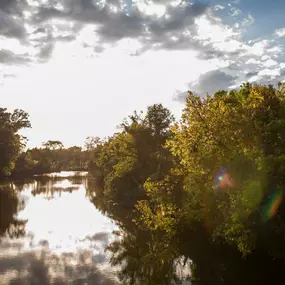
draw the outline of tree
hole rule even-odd
[[[102,144],[102,140],[98,137],[88,136],[85,141],[84,145],[86,150],[89,151],[91,151],[95,149],[98,145]]]
[[[222,90],[212,95],[201,98],[189,92],[180,122],[173,124],[167,111],[163,111],[156,105],[149,108],[146,115],[136,112],[121,124],[121,131],[115,134],[96,149],[91,171],[92,178],[88,192],[91,201],[100,209],[116,220],[126,234],[121,240],[112,244],[109,248],[113,254],[111,262],[115,265],[121,265],[120,277],[128,284],[169,284],[173,275],[173,261],[178,259],[191,260],[191,284],[263,284],[283,278],[285,251],[284,241],[285,227],[285,98],[282,90],[268,86],[245,83],[238,90],[226,91]],[[138,245],[140,238],[144,242],[141,249]]]
[[[53,140],[48,140],[50,141],[45,142],[42,144],[44,148],[45,147],[46,149],[53,150],[58,150],[63,148],[63,143],[59,141]]]
[[[13,113],[8,112],[6,108],[0,108],[0,178],[10,175],[13,169],[18,155],[25,145],[25,138],[17,133],[18,131],[24,128],[30,128],[31,126],[28,118],[28,114],[22,110],[17,109],[13,111]]]
[[[162,104],[156,104],[152,105],[147,108],[147,113],[144,120],[145,120],[147,126],[154,132],[155,136],[162,136],[168,133],[170,128],[174,121],[174,117],[171,113],[167,108],[164,108]]]
[[[169,138],[167,145],[174,158],[175,166],[171,171],[161,182],[151,181],[146,185],[152,206],[148,203],[139,206],[146,223],[154,229],[158,228],[172,232],[179,227],[179,223],[185,223],[195,228],[197,224],[204,223],[213,240],[222,240],[230,244],[235,244],[244,255],[261,246],[276,257],[284,254],[274,246],[277,240],[281,244],[285,214],[285,206],[282,199],[285,188],[284,170],[285,160],[285,100],[281,93],[270,86],[244,84],[239,91],[219,92],[203,99],[189,92],[181,121],[172,128],[173,135]],[[178,208],[174,200],[167,201],[163,189],[167,189],[171,192],[182,192],[183,202]],[[275,202],[275,208],[269,213],[267,208],[271,205]],[[171,181],[184,181],[177,184],[178,188]],[[168,209],[161,216],[161,208]],[[168,223],[175,220],[177,223]],[[177,207],[180,211],[174,211]]]
[[[63,170],[68,171],[87,170],[89,160],[91,159],[88,155],[87,151],[83,151],[81,147],[75,146],[67,148],[63,147],[61,142],[55,141],[49,141],[45,144],[46,148],[37,148],[29,149],[25,152],[21,153],[16,161],[16,165],[14,170],[12,174],[16,177],[24,177],[31,176],[35,174],[40,174],[54,172]]]
[[[93,162],[90,166],[90,172],[94,180],[92,183],[95,188],[96,196],[89,191],[94,203],[105,204],[100,208],[103,208],[111,214],[113,218],[117,219],[122,218],[127,220],[131,215],[137,202],[146,198],[146,193],[143,186],[148,178],[157,179],[169,170],[172,164],[172,160],[169,155],[169,151],[165,149],[163,145],[170,134],[169,130],[173,117],[169,111],[161,105],[154,105],[149,107],[145,116],[136,112],[123,121],[120,126],[121,130],[106,141],[95,148],[94,153]]]

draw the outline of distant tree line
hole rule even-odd
[[[99,144],[100,139],[96,137],[89,137],[86,139],[84,148],[76,146],[65,148],[61,142],[52,140],[43,143],[42,147],[25,150],[27,138],[19,134],[19,131],[26,128],[31,128],[31,124],[29,118],[29,114],[22,110],[17,109],[12,112],[8,112],[6,108],[0,108],[0,181],[8,177],[27,177],[32,175],[64,170],[66,171],[87,170],[89,161],[92,160],[93,149]]]
[[[12,177],[27,177],[32,175],[39,174],[54,172],[65,171],[88,171],[88,166],[92,158],[94,148],[97,146],[98,141],[98,137],[88,137],[85,142],[84,148],[78,146],[74,146],[65,148],[62,142],[58,141],[50,140],[43,143],[41,148],[33,148],[19,154],[15,162],[15,167],[12,173]]]

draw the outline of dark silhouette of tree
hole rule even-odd
[[[19,201],[17,194],[12,188],[8,186],[0,186],[0,236],[7,235],[11,237],[17,237],[25,235],[25,225],[27,221],[19,220],[16,216],[19,211],[24,208],[24,204]]]
[[[42,144],[44,148],[48,149],[49,150],[58,150],[63,148],[64,147],[62,142],[58,141],[50,140],[46,142],[45,142]]]
[[[9,176],[14,168],[15,162],[20,152],[25,145],[25,138],[17,133],[24,128],[30,128],[31,126],[28,118],[28,114],[24,111],[19,109],[14,110],[12,113],[8,112],[6,108],[0,108],[0,179]]]

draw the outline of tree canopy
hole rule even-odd
[[[88,191],[91,200],[99,208],[117,220],[127,234],[121,244],[115,244],[111,249],[114,255],[114,264],[127,264],[131,260],[132,266],[122,269],[122,278],[132,284],[171,284],[162,279],[158,281],[157,262],[150,270],[143,261],[138,264],[136,260],[149,260],[149,250],[144,250],[137,256],[128,241],[140,235],[147,236],[156,248],[156,261],[165,260],[168,272],[164,272],[163,266],[159,268],[161,275],[169,274],[175,279],[172,264],[182,257],[191,260],[192,280],[193,284],[258,284],[254,282],[270,282],[266,275],[261,278],[254,274],[250,275],[246,267],[256,268],[255,263],[261,268],[274,268],[276,275],[281,274],[285,258],[284,228],[285,214],[285,203],[284,199],[285,183],[284,172],[285,160],[285,96],[281,84],[277,90],[271,85],[267,86],[247,83],[242,85],[239,90],[225,91],[221,90],[210,96],[201,97],[189,92],[180,122],[175,123],[169,111],[160,105],[149,106],[146,116],[136,112],[121,124],[121,130],[95,149],[96,156],[90,166],[91,180]],[[238,267],[251,278],[237,281],[232,278],[233,274]],[[170,252],[165,250],[167,243],[172,250]],[[209,254],[220,256],[212,260]],[[208,264],[216,263],[219,268]]]
[[[8,112],[6,108],[0,108],[0,178],[7,176],[9,176],[14,168],[16,159],[18,155],[25,145],[25,138],[18,133],[22,129],[31,127],[29,119],[29,115],[25,111],[18,109],[14,110],[12,113]]]

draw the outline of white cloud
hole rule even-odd
[[[221,5],[217,4],[219,5],[216,5],[212,8],[216,11],[223,10],[225,9],[225,6]]]
[[[149,2],[145,1],[137,1],[137,6],[140,11],[146,15],[154,15],[158,17],[165,15],[166,11],[166,6],[161,4],[151,3],[151,6]]]
[[[230,15],[233,17],[235,17],[241,14],[243,12],[241,10],[235,7],[231,7],[230,11]]]
[[[267,55],[263,55],[261,58],[261,60],[267,60],[271,58]]]
[[[247,80],[249,83],[252,83],[257,81],[261,78],[257,75],[253,76]]]
[[[275,35],[278,37],[285,37],[285,28],[280,28],[282,29],[279,29],[275,31]]]
[[[260,71],[259,71],[258,75],[261,76],[268,76],[275,77],[280,75],[280,70],[278,69],[271,69],[265,68],[267,69],[264,69]]]
[[[268,46],[269,42],[268,40],[260,40],[262,41],[255,42],[252,46],[248,46],[248,53],[253,55],[256,56],[263,56],[265,54],[267,46]]]
[[[234,31],[231,27],[224,25],[218,24],[214,24],[205,16],[203,16],[198,19],[194,20],[197,26],[197,34],[198,34],[197,38],[201,40],[208,40],[212,43],[216,43],[217,44],[222,48],[229,45],[228,41],[237,37],[240,35],[239,33]]]
[[[270,67],[278,65],[277,61],[270,59],[269,59],[261,64],[265,67]]]
[[[251,58],[249,59],[244,63],[249,64],[256,64],[257,65],[261,63],[261,61],[254,58]]]
[[[279,46],[273,46],[275,47],[268,48],[267,51],[272,57],[277,58],[278,58],[281,53],[283,52],[283,47]]]
[[[255,20],[253,16],[249,13],[248,16],[241,21],[241,25],[244,27],[245,27],[249,26],[253,24]]]

